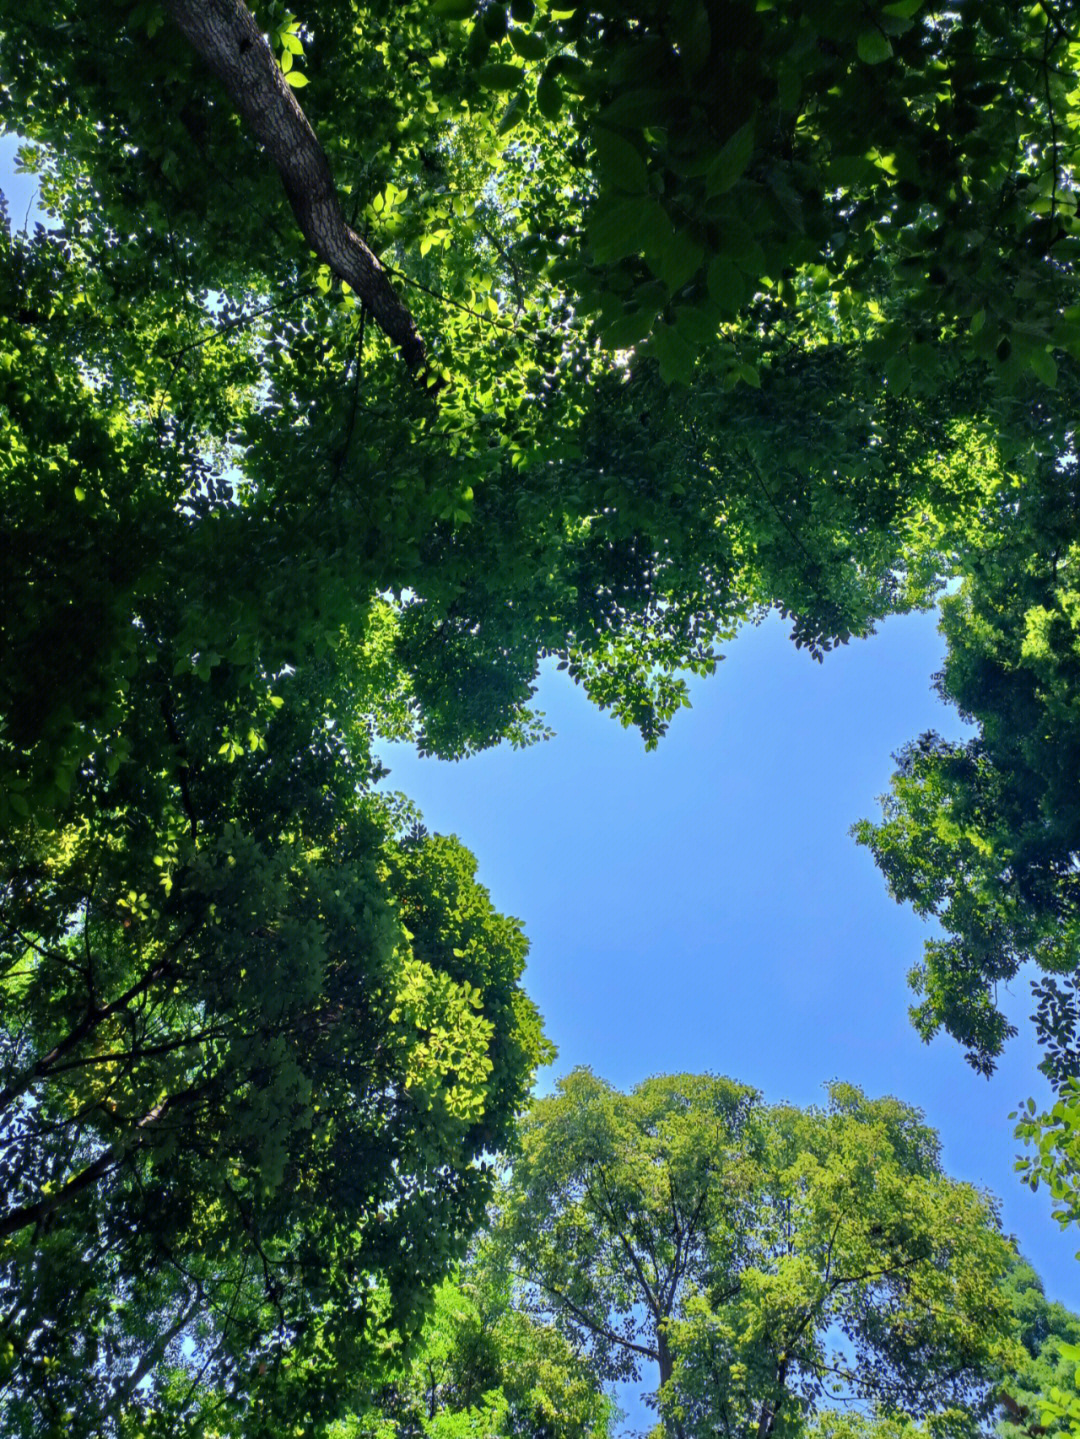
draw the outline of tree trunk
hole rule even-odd
[[[674,1367],[674,1357],[670,1349],[662,1323],[657,1328],[657,1343],[659,1374],[659,1393],[672,1378]],[[671,1439],[685,1439],[685,1433],[682,1425],[677,1420],[664,1418],[664,1427]]]

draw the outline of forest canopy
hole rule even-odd
[[[389,1364],[431,1343],[429,1314],[485,1218],[502,1167],[535,1130],[520,1127],[537,1066],[552,1053],[521,983],[527,942],[477,882],[473,856],[378,789],[377,742],[402,738],[447,759],[545,734],[531,701],[545,659],[653,746],[739,627],[776,608],[814,659],[950,588],[943,691],[979,728],[965,746],[926,737],[904,752],[882,824],[861,829],[895,894],[943,923],[917,975],[921,1032],[946,1027],[985,1070],[1008,1036],[993,990],[1031,958],[1040,965],[1038,1025],[1061,1105],[1027,1131],[1067,1213],[1077,1213],[1076,621],[1077,133],[1079,35],[1068,6],[963,0],[942,12],[914,0],[853,7],[844,0],[312,1],[300,12],[237,0],[0,0],[0,114],[38,180],[46,222],[0,244],[0,1405],[12,1434],[181,1432],[209,1422],[253,1436],[355,1419]],[[537,1415],[551,1392],[575,1393],[576,1433],[600,1433],[610,1415],[582,1399],[582,1351],[498,1294],[486,1310],[545,1376],[530,1398],[491,1360],[500,1415]],[[848,1096],[829,1120],[773,1116],[773,1145],[814,1145],[872,1103]],[[669,1316],[703,1385],[708,1305]],[[776,1156],[753,1201],[765,1213],[791,1175]],[[765,1385],[751,1396],[759,1425],[788,1401]],[[690,1397],[664,1421],[697,1425]],[[421,1403],[401,1377],[400,1412]]]

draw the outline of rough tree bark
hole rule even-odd
[[[301,231],[320,259],[347,284],[413,370],[422,369],[426,362],[425,346],[410,312],[396,294],[382,265],[360,237],[346,223],[326,155],[249,9],[239,0],[164,0],[167,12],[222,85],[251,133],[259,140],[276,166]]]

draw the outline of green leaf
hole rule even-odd
[[[543,59],[547,53],[547,42],[543,35],[514,28],[509,35],[510,44],[516,53],[526,60],[535,61]]]
[[[482,22],[485,33],[493,42],[499,42],[507,33],[509,23],[505,5],[499,4],[488,4],[482,14]]]
[[[570,92],[583,97],[589,94],[597,79],[597,73],[594,69],[575,57],[561,54],[552,61],[551,68],[558,72]]]
[[[747,169],[754,150],[754,123],[752,119],[738,129],[726,142],[707,172],[707,192],[710,197],[724,193],[734,186]]]
[[[482,66],[477,73],[478,83],[484,88],[500,91],[510,90],[520,83],[524,74],[523,68],[507,63],[493,63]]]
[[[673,100],[672,91],[658,88],[638,88],[625,91],[602,109],[598,117],[601,124],[639,129],[652,125],[662,125],[670,117]]]
[[[894,3],[885,4],[882,8],[882,13],[893,18],[904,19],[911,19],[922,7],[924,0],[894,0]]]
[[[857,53],[863,62],[870,65],[875,65],[883,62],[891,58],[893,54],[893,47],[888,37],[878,30],[861,31],[857,39]]]
[[[292,88],[301,88],[305,86],[309,83],[308,78],[303,74],[292,69],[284,78]]]
[[[735,316],[743,304],[749,299],[752,289],[747,276],[725,256],[719,255],[710,262],[707,273],[707,283],[709,294],[721,307],[724,314],[731,318]]]
[[[659,270],[659,258],[666,253],[674,241],[674,227],[664,207],[654,197],[650,196],[640,202],[637,211],[637,229],[640,245],[655,272]]]
[[[86,492],[84,488],[78,485],[74,487],[74,496],[77,501],[81,502],[85,500],[86,496]]]
[[[538,82],[536,92],[536,100],[537,106],[543,116],[553,122],[558,119],[562,109],[563,99],[561,88],[553,75],[545,73]]]
[[[606,127],[599,126],[594,129],[593,137],[601,174],[605,181],[624,191],[640,193],[647,189],[648,175],[644,159],[634,145],[624,138]]]
[[[527,99],[524,92],[519,92],[512,97],[503,114],[497,127],[497,134],[502,135],[506,134],[524,118],[527,107]]]
[[[672,292],[677,291],[697,273],[704,260],[704,249],[684,231],[674,233],[659,257],[658,274]]]
[[[1056,388],[1058,377],[1057,364],[1049,349],[1035,348],[1028,354],[1028,365],[1038,378],[1051,389]]]
[[[434,15],[451,20],[463,20],[472,16],[475,11],[475,0],[433,0],[431,10]]]
[[[588,239],[595,259],[601,262],[615,261],[638,253],[640,246],[639,234],[641,215],[640,202],[630,199],[619,199],[611,197],[601,197],[593,208],[588,225]]]
[[[899,394],[904,392],[910,384],[913,371],[911,362],[905,353],[900,352],[893,355],[884,366],[884,371],[889,388],[895,393]]]
[[[689,343],[692,347],[700,350],[709,346],[716,339],[720,315],[720,307],[712,300],[706,300],[696,304],[678,306],[675,311],[676,319],[675,329],[678,335]]]
[[[803,71],[800,65],[793,63],[784,63],[778,68],[777,77],[778,97],[781,109],[791,113],[797,112],[801,100],[803,83]]]
[[[605,349],[616,350],[629,349],[646,338],[652,329],[656,314],[655,310],[645,307],[618,317],[602,331],[601,342]]]
[[[688,386],[693,376],[695,357],[694,352],[671,326],[661,325],[654,331],[650,341],[650,348],[658,360],[662,379],[667,383],[682,383]]]
[[[673,17],[679,48],[680,59],[687,74],[694,75],[701,71],[708,61],[712,44],[711,31],[708,12],[702,0],[674,0]]]

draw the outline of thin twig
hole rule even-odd
[[[163,357],[168,361],[177,362],[186,354],[209,343],[214,339],[249,324],[263,315],[282,309],[291,304],[297,299],[313,295],[315,291],[311,285],[298,285],[284,299],[279,298],[250,312],[240,315],[236,319],[213,327],[211,332]]]
[[[484,314],[463,303],[443,293],[429,287],[404,272],[397,269],[384,261],[380,262],[388,273],[443,303],[453,306],[492,326],[515,332],[516,326],[488,314]]]

